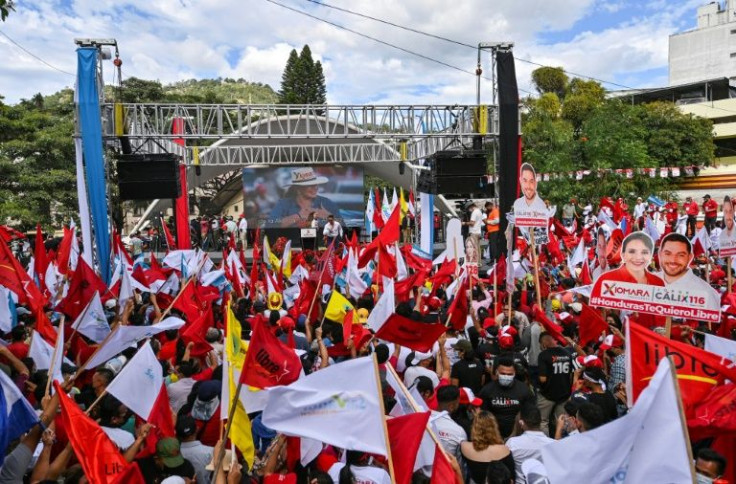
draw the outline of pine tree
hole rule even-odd
[[[284,104],[326,104],[326,85],[321,63],[313,60],[310,47],[306,44],[299,55],[296,50],[292,50],[286,64],[282,77],[281,89],[279,93],[279,103]]]

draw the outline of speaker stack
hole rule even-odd
[[[180,172],[179,167],[180,156],[173,154],[166,153],[162,154],[137,154],[119,155],[117,163],[118,183],[121,200],[138,200],[171,199],[178,198],[181,194]]]
[[[494,188],[492,183],[486,183],[486,176],[487,153],[482,150],[446,150],[437,152],[427,159],[430,171],[421,171],[417,180],[417,190],[426,193],[448,195],[452,198],[485,198],[494,196]]]

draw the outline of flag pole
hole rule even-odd
[[[322,291],[321,283],[325,270],[327,266],[327,262],[326,259],[321,272],[319,278],[317,282],[317,288],[315,289],[315,293],[310,304],[307,314],[306,324],[310,324],[310,316],[318,294]],[[328,256],[331,256],[331,254],[334,242],[334,238],[332,242],[326,250],[328,251]]]
[[[542,311],[541,292],[539,274],[539,269],[538,258],[535,246],[534,228],[532,226],[529,231],[531,240],[531,247],[533,259],[534,271],[535,290],[537,303],[538,306]]]
[[[388,431],[386,420],[386,414],[382,395],[381,384],[379,374],[379,369],[375,352],[372,352],[372,359],[374,370],[374,376],[376,384],[376,389],[380,408],[383,427],[384,438],[387,451],[387,459],[391,483],[396,484],[396,480],[392,457]]]
[[[493,274],[494,280],[493,288],[494,308],[494,316],[493,314],[494,320],[498,312],[498,289],[497,280],[498,276],[497,271],[497,260],[494,264]]]
[[[727,265],[728,287],[728,293],[730,294],[732,291],[732,256],[728,256],[727,259]]]
[[[669,339],[671,338],[672,321],[672,317],[670,316],[666,316],[665,321],[665,337]]]
[[[58,338],[62,338],[62,348],[64,343],[63,340],[63,335],[61,331],[57,333],[57,340],[55,343],[51,361],[49,367],[47,371],[47,379],[45,391],[44,395],[49,395],[51,383],[53,379],[53,372],[56,370],[55,366],[59,343]],[[60,326],[63,330],[64,319],[62,314],[62,318],[60,321]],[[63,353],[62,356],[63,359]]]
[[[676,372],[675,364],[672,356],[667,356],[670,366],[670,370],[669,372],[673,382],[677,404],[679,421],[682,429],[688,455],[688,461],[692,479],[692,483],[695,484],[696,480],[695,476],[696,474],[694,465],[694,461],[692,449],[685,417],[680,388]]]
[[[234,415],[243,383],[242,378],[240,378],[231,402],[229,412],[227,424],[222,438],[222,442],[217,456],[216,457],[216,463],[212,482],[215,483],[220,470],[225,453],[225,443],[229,435],[234,417]]]
[[[117,324],[106,337],[99,345],[90,357],[80,366],[75,374],[71,379],[72,381],[79,377],[83,371],[86,371],[87,363],[93,359],[100,350],[104,347],[111,337],[117,331],[121,324]]]
[[[206,259],[204,256],[193,276],[188,278],[184,285],[181,288],[179,292],[169,305],[161,316],[159,320],[160,321],[164,320],[167,315],[168,315],[172,308],[188,286],[195,278],[202,268]]]
[[[414,411],[418,413],[422,412],[418,406],[401,379],[391,364],[386,365],[387,371],[391,372],[398,383],[399,387]],[[447,452],[432,429],[431,424],[428,422],[425,429],[445,457],[449,459]]]

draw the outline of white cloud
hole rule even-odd
[[[293,12],[263,0],[63,0],[35,0],[32,7],[22,2],[2,26],[3,32],[50,63],[66,71],[76,72],[73,37],[117,38],[120,46],[124,77],[134,76],[168,82],[194,77],[232,77],[267,83],[277,90],[289,51],[309,43],[315,58],[322,61],[328,85],[328,100],[332,103],[474,103],[476,84],[474,75],[447,68]],[[526,0],[522,2],[477,0],[448,1],[444,0],[356,0],[339,4],[349,9],[473,45],[480,41],[513,40],[517,57],[551,65],[562,65],[568,70],[610,80],[640,78],[639,73],[666,66],[668,34],[694,24],[694,8],[701,0],[663,3],[655,10],[635,2],[579,0]],[[472,73],[476,64],[476,50],[419,35],[300,0],[276,0],[370,36],[437,59]],[[0,68],[0,93],[11,103],[40,91],[48,93],[72,84],[74,78],[46,67],[0,37],[0,55],[5,60]],[[536,66],[516,61],[520,89],[530,90],[529,75]],[[627,22],[610,25],[599,17],[615,11],[619,17],[630,11]],[[483,80],[483,101],[490,102],[490,82]],[[545,38],[555,38],[554,33],[566,34],[564,42],[544,43]],[[490,78],[490,62],[484,55],[484,75]]]

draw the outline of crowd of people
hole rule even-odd
[[[159,262],[136,233],[126,249],[115,243],[117,279],[103,282],[92,277],[76,242],[64,240],[53,251],[29,245],[28,269],[0,252],[0,285],[7,287],[12,304],[0,305],[0,364],[5,402],[23,401],[36,412],[38,422],[15,430],[10,407],[0,405],[1,450],[0,482],[97,482],[90,472],[89,457],[69,426],[69,401],[90,418],[122,456],[126,471],[109,474],[107,482],[188,483],[214,482],[389,483],[394,475],[388,458],[322,442],[306,462],[298,440],[265,426],[260,412],[247,409],[252,450],[230,442],[224,428],[233,401],[223,401],[223,387],[229,387],[228,344],[242,341],[244,353],[257,328],[263,328],[299,355],[304,377],[367,355],[377,360],[385,419],[398,417],[402,399],[411,398],[420,411],[430,411],[427,434],[441,445],[427,460],[419,449],[408,482],[525,483],[543,473],[542,447],[612,423],[629,412],[626,381],[626,324],[643,324],[664,335],[657,318],[635,320],[635,314],[604,310],[605,330],[595,339],[583,341],[580,329],[587,319],[588,297],[582,287],[591,284],[590,275],[614,268],[622,262],[614,231],[642,231],[662,237],[671,232],[697,240],[700,211],[710,244],[697,254],[694,274],[718,290],[729,305],[728,259],[718,257],[718,238],[728,221],[717,221],[718,212],[734,215],[730,199],[720,205],[707,195],[701,207],[689,198],[684,203],[636,200],[632,205],[607,199],[581,208],[573,198],[558,211],[550,206],[549,241],[536,246],[521,234],[515,235],[515,250],[503,256],[501,220],[496,202],[470,204],[465,224],[468,237],[487,241],[490,274],[468,275],[462,260],[446,259],[437,265],[414,254],[410,245],[399,247],[398,225],[394,236],[389,220],[374,242],[362,245],[332,218],[320,234],[325,248],[308,259],[300,252],[265,255],[261,234],[252,233],[253,261],[246,261],[248,222],[230,217],[192,219],[193,242],[204,250],[226,250],[226,257],[218,268],[201,251],[178,251]],[[146,417],[107,389],[143,348],[150,347],[164,377],[167,425]],[[172,317],[180,319],[184,326],[136,338],[96,367],[85,364],[115,338],[93,339],[81,328],[94,296],[102,301],[102,324],[110,335],[126,327],[155,327]],[[423,351],[380,336],[385,289],[394,291],[389,313],[430,328],[445,324],[444,332]],[[736,455],[723,452],[711,437],[692,442],[698,482],[717,482],[734,470]],[[736,340],[736,325],[726,311],[719,326],[691,320],[673,322],[672,339],[701,349],[708,332]],[[330,304],[338,293],[354,311],[354,324],[332,317]],[[570,258],[580,245],[585,248],[583,261]],[[460,324],[450,324],[462,310],[463,298],[467,307]],[[395,372],[408,393],[404,394],[392,380]],[[241,328],[234,341],[227,336],[233,327]],[[9,401],[9,381],[18,397]],[[59,350],[64,363],[53,368]]]

